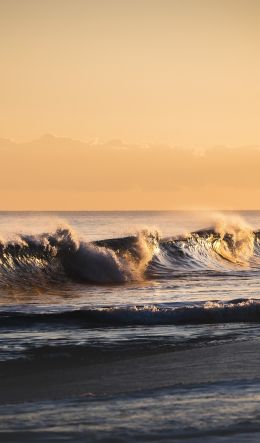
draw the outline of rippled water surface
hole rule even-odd
[[[43,350],[50,361],[65,355],[72,359],[79,348],[88,351],[103,349],[127,353],[139,348],[153,352],[207,346],[215,343],[236,342],[259,339],[260,335],[260,212],[228,213],[182,212],[76,212],[72,213],[0,213],[0,360],[31,359]],[[192,438],[196,441],[211,436],[209,441],[227,441],[229,433],[241,436],[231,441],[256,441],[259,424],[259,384],[208,385],[189,390],[175,390],[146,393],[137,396],[76,402],[40,403],[36,407],[30,404],[2,409],[1,432],[23,430],[33,439],[31,432],[39,432],[40,439],[44,428],[48,439],[59,434],[60,439],[65,431],[76,441],[76,432],[87,433],[88,441],[98,441],[99,437],[105,439],[115,435],[118,441],[142,441]],[[57,414],[62,417],[63,429],[59,428]],[[17,419],[12,421],[13,414],[17,414]]]
[[[78,213],[0,213],[0,229],[2,241],[2,256],[0,266],[0,274],[2,333],[0,344],[2,348],[1,359],[6,358],[49,340],[49,344],[60,346],[77,341],[79,345],[86,343],[128,341],[149,335],[158,337],[173,336],[170,341],[175,342],[180,333],[188,339],[196,333],[203,337],[206,323],[215,323],[211,335],[217,334],[221,323],[226,323],[225,332],[227,336],[234,327],[230,322],[256,322],[260,316],[259,294],[260,290],[260,272],[257,231],[260,226],[260,213],[254,212],[214,214],[210,213],[172,212],[102,212]],[[93,242],[112,238],[120,239],[118,244],[108,243],[92,246]],[[124,237],[138,239],[139,243],[133,247],[131,242],[125,243]],[[207,228],[213,228],[214,234],[206,232]],[[54,332],[51,320],[56,322]],[[251,325],[255,332],[257,326]],[[75,330],[79,330],[75,337]]]

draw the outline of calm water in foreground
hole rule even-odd
[[[78,350],[125,354],[148,349],[150,353],[167,352],[197,348],[207,350],[208,346],[260,340],[260,212],[226,213],[180,212],[72,212],[68,213],[0,213],[0,329],[0,361],[32,360],[40,353],[51,361],[60,357],[72,359]],[[12,437],[23,431],[29,441],[77,441],[188,441],[237,442],[260,441],[260,382],[241,380],[194,384],[190,373],[190,385],[186,387],[171,387],[122,395],[4,405],[0,406],[0,431],[12,441]]]

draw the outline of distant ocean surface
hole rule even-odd
[[[88,353],[103,351],[134,355],[136,349],[152,352],[173,352],[184,349],[205,349],[216,344],[260,341],[260,230],[260,212],[254,211],[213,213],[172,211],[152,212],[24,212],[0,212],[0,362],[31,360],[44,353],[46,362],[61,358],[73,359],[81,349]],[[58,421],[62,420],[62,427],[70,432],[84,431],[84,441],[172,441],[176,438],[200,441],[203,436],[212,442],[237,441],[250,441],[260,429],[260,385],[256,380],[253,385],[246,380],[242,383],[205,384],[193,390],[181,388],[139,393],[135,396],[113,397],[110,401],[97,399],[66,402],[30,404],[0,406],[0,432],[48,430],[50,442],[59,435]],[[119,409],[125,417],[123,424],[118,415]]]

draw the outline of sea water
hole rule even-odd
[[[60,355],[73,359],[78,350],[102,352],[134,353],[136,349],[143,349],[152,353],[205,347],[217,343],[232,343],[260,339],[260,251],[259,246],[260,212],[250,211],[237,213],[225,212],[151,212],[116,212],[0,213],[0,361],[31,359],[44,352],[47,359],[58,359]],[[192,388],[168,388],[112,397],[21,404],[0,406],[0,431],[10,436],[24,430],[27,441],[36,439],[83,441],[165,441],[207,438],[211,441],[257,441],[259,426],[260,385],[256,382],[235,381],[197,385]]]

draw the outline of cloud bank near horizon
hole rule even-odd
[[[48,210],[63,209],[68,210],[83,209],[173,209],[204,208],[234,209],[259,208],[258,200],[260,193],[259,171],[260,161],[260,147],[252,146],[232,148],[224,147],[216,147],[203,150],[197,150],[161,145],[140,145],[128,144],[117,139],[106,142],[97,141],[86,143],[74,140],[46,135],[36,140],[26,143],[15,143],[9,140],[0,139],[1,172],[0,177],[1,209],[27,209]]]

